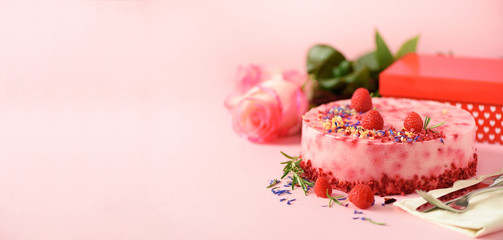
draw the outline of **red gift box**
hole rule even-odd
[[[480,142],[499,143],[503,145],[503,59],[489,59],[467,58],[437,55],[439,56],[427,55],[409,54],[398,60],[381,73],[379,91],[382,96],[435,100],[449,103],[471,112],[475,119],[477,126],[476,140]]]

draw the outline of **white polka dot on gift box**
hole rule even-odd
[[[496,143],[503,144],[503,105],[497,105],[483,104],[471,103],[449,102],[451,104],[459,108],[466,110],[471,113],[475,120],[477,128],[476,129],[476,141],[481,142]]]

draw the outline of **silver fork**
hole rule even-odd
[[[454,212],[461,213],[467,210],[469,205],[469,201],[473,196],[485,193],[499,190],[503,190],[503,177],[499,177],[494,183],[487,187],[473,191],[462,196],[444,203],[425,192],[421,191],[417,191],[417,193],[430,203],[438,208]]]
[[[467,210],[469,204],[469,200],[474,196],[481,194],[499,190],[503,190],[503,181],[499,182],[485,188],[480,189],[467,194],[463,196],[456,199],[454,199],[448,202],[446,202],[446,205],[451,209],[447,209],[456,212],[463,212]]]

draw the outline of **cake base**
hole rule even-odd
[[[361,183],[369,185],[374,190],[374,194],[382,196],[399,194],[403,195],[414,192],[416,189],[425,191],[429,191],[434,189],[450,187],[455,181],[465,179],[475,176],[477,167],[478,157],[476,153],[474,153],[472,158],[468,163],[467,167],[459,168],[452,164],[450,169],[445,170],[442,174],[428,177],[424,176],[419,178],[416,174],[413,179],[405,179],[398,177],[391,178],[383,173],[380,179],[373,179],[366,181],[357,181],[353,182],[340,180],[330,172],[324,172],[322,168],[313,168],[310,160],[305,161],[301,161],[300,166],[304,171],[302,177],[308,180],[315,182],[317,178],[321,176],[328,178],[333,188],[346,192],[348,192],[356,185]]]

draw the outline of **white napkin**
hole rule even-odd
[[[470,200],[470,204],[467,211],[463,213],[458,213],[442,210],[435,210],[424,213],[415,210],[417,207],[426,202],[422,197],[418,198],[406,199],[399,201],[394,204],[411,214],[437,224],[463,233],[473,237],[479,237],[491,233],[503,230],[503,191],[495,191],[474,196]],[[444,189],[437,189],[429,192],[432,196],[437,197],[445,194],[481,181],[485,177],[503,173],[503,168],[501,170],[493,174],[481,176],[468,180],[460,180],[454,183],[453,187]]]

